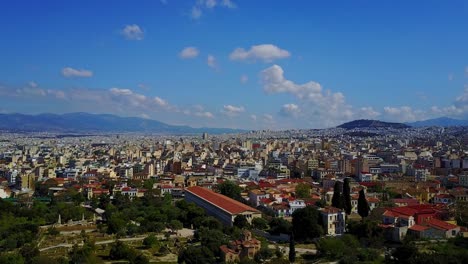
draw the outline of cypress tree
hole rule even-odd
[[[292,263],[294,263],[296,259],[295,243],[294,238],[294,234],[292,231],[291,233],[289,247],[289,261]]]
[[[332,199],[332,206],[337,208],[342,209],[344,208],[344,201],[342,193],[342,189],[343,187],[342,182],[338,181],[336,181],[334,187],[334,193]]]
[[[347,215],[350,215],[351,213],[352,208],[351,201],[350,191],[349,178],[345,178],[344,183],[343,190],[344,208]]]
[[[363,189],[361,189],[359,193],[358,204],[358,214],[363,218],[367,217],[369,215],[369,211],[370,209]]]

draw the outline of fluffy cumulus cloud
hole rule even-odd
[[[230,60],[241,61],[256,61],[258,60],[266,62],[270,62],[278,59],[282,59],[290,57],[290,52],[286,50],[280,48],[272,44],[263,44],[251,46],[249,50],[246,50],[242,48],[236,48],[230,55]]]
[[[195,58],[199,55],[199,51],[196,47],[190,46],[191,47],[186,47],[179,52],[179,57],[182,59],[191,59]]]
[[[403,106],[399,107],[384,107],[384,113],[392,120],[397,120],[401,122],[409,122],[416,121],[418,120],[418,116],[423,114],[422,112],[416,111],[409,106]]]
[[[298,84],[285,78],[283,69],[279,65],[274,65],[262,71],[260,75],[264,90],[267,94],[284,93],[290,94],[296,97],[302,104],[306,105],[308,111],[304,113],[310,120],[314,120],[315,126],[333,126],[343,121],[348,120],[353,117],[354,114],[351,106],[346,104],[344,95],[339,92],[332,92],[328,90],[324,90],[319,83],[312,81],[302,84]],[[283,108],[280,112],[284,112]],[[290,106],[289,106],[289,108],[295,108]]]
[[[233,9],[237,7],[235,3],[231,0],[197,0],[191,11],[190,16],[193,19],[199,19],[202,15],[204,10],[212,10],[216,8],[217,7],[225,7],[223,8]]]
[[[126,25],[121,31],[121,34],[128,40],[143,40],[144,36],[144,33],[142,29],[138,25],[134,24],[130,25]]]
[[[218,67],[216,58],[212,55],[208,55],[207,60],[207,64],[210,68],[217,69]]]
[[[446,106],[433,106],[427,109],[415,109],[409,106],[405,106],[395,107],[388,106],[384,107],[384,111],[383,116],[385,120],[395,121],[400,122],[410,122],[445,116],[462,119],[468,119],[468,84],[464,89],[462,93],[456,97],[450,105]]]
[[[286,116],[296,116],[300,113],[300,109],[298,105],[291,103],[289,104],[284,104],[281,109],[280,112],[281,115]]]
[[[245,108],[242,106],[224,105],[223,108],[222,113],[230,117],[238,116],[240,114],[244,112],[245,112]]]
[[[83,69],[76,69],[69,67],[64,67],[61,72],[64,77],[69,78],[77,77],[88,78],[93,76],[93,72],[89,70]]]
[[[361,107],[358,112],[358,116],[356,117],[363,119],[375,119],[377,118],[382,114],[376,110],[373,109],[373,107]]]

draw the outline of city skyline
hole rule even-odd
[[[399,122],[409,122],[444,116],[468,120],[468,37],[464,28],[468,23],[468,5],[465,1],[410,3],[399,1],[380,3],[366,1],[325,3],[298,1],[293,5],[285,1],[263,2],[227,0],[208,0],[186,1],[166,0],[162,1],[139,1],[133,4],[119,2],[112,3],[45,1],[40,2],[11,1],[0,4],[0,20],[4,26],[4,40],[0,44],[0,113],[16,112],[32,114],[81,112],[106,113],[155,119],[169,124],[250,129],[326,128],[360,118]]]

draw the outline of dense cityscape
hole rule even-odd
[[[351,1],[166,0],[100,1],[92,0],[0,0],[1,39],[0,44],[0,264],[262,264],[468,264],[468,0],[382,1],[357,0]]]
[[[240,134],[212,135],[208,134],[175,136],[132,134],[59,135],[52,133],[2,133],[0,140],[1,232],[2,263],[65,263],[99,263],[103,261],[126,260],[132,263],[164,262],[195,263],[239,262],[244,263],[279,263],[339,260],[344,263],[419,263],[436,258],[453,258],[450,263],[464,263],[468,258],[465,238],[468,233],[468,135],[466,127],[446,127],[403,128],[384,127],[377,128],[271,131],[256,131]]]

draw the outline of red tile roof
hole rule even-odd
[[[428,229],[429,229],[429,227],[420,225],[414,225],[409,228],[409,229],[414,231],[418,231],[419,232],[424,231]]]
[[[185,191],[190,193],[214,205],[215,206],[220,208],[232,214],[236,214],[241,213],[247,211],[256,212],[260,212],[255,209],[240,202],[223,195],[202,187],[198,186],[193,187],[188,187]]]
[[[446,230],[446,231],[457,228],[458,226],[451,224],[441,220],[435,219],[433,218],[426,222],[426,225],[439,229]]]

